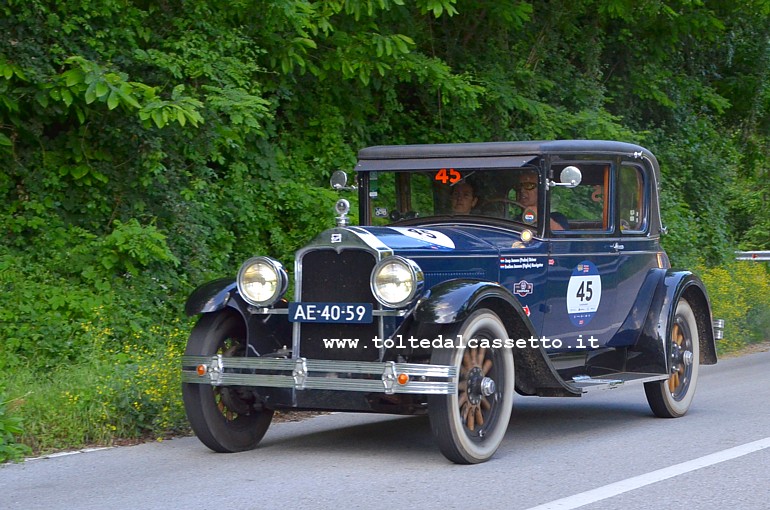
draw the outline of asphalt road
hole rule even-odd
[[[770,352],[761,352],[703,367],[691,412],[681,419],[658,419],[651,416],[640,385],[595,393],[579,399],[517,398],[507,437],[493,460],[477,466],[455,466],[444,459],[433,444],[427,418],[374,415],[332,414],[299,422],[274,424],[256,451],[226,455],[210,453],[195,437],[28,461],[0,467],[0,509],[165,509],[358,508],[395,510],[399,508],[604,509],[770,509]]]

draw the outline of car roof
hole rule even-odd
[[[656,174],[660,174],[657,161],[651,152],[638,145],[625,142],[598,140],[553,140],[551,141],[517,141],[495,142],[374,146],[361,149],[358,154],[358,163],[355,170],[360,172],[386,170],[428,169],[447,166],[471,168],[516,168],[526,165],[541,155],[552,154],[600,154],[626,156],[630,158],[644,157],[650,161]]]

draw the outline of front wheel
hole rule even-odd
[[[433,395],[428,398],[428,409],[432,432],[443,455],[451,461],[460,464],[473,464],[486,461],[495,453],[504,438],[511,416],[515,383],[513,355],[511,349],[493,346],[495,341],[505,342],[507,331],[499,317],[491,310],[481,309],[471,314],[466,320],[445,330],[444,338],[454,338],[455,348],[434,349],[430,364],[455,366],[458,370],[457,382],[458,391],[449,395]]]
[[[273,410],[263,408],[255,392],[250,389],[231,386],[213,386],[205,384],[183,383],[182,393],[185,409],[192,428],[199,440],[215,452],[228,453],[249,450],[255,448],[266,432],[272,420]],[[204,315],[195,326],[188,341],[185,355],[212,356],[218,354],[225,356],[244,356],[246,346],[246,336],[245,325],[241,317],[229,311]]]
[[[645,383],[644,388],[649,405],[656,416],[666,418],[673,418],[682,416],[688,411],[695,392],[699,369],[699,336],[696,319],[693,310],[686,300],[680,299],[677,305],[670,333],[669,367],[670,366],[669,378],[664,381]]]

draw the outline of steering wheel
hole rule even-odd
[[[517,201],[505,198],[496,198],[494,199],[490,199],[485,202],[485,204],[492,203],[501,203],[507,205],[513,205],[518,207],[522,209],[523,210],[527,208],[524,205]]]

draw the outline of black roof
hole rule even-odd
[[[457,166],[458,160],[462,160],[462,167],[490,168],[497,167],[520,167],[545,154],[610,154],[638,158],[643,156],[651,162],[655,172],[659,172],[657,160],[651,152],[639,145],[623,142],[599,140],[554,140],[552,141],[522,141],[440,144],[430,144],[375,146],[361,149],[358,154],[359,161],[356,170],[363,171],[433,168],[445,166]]]

